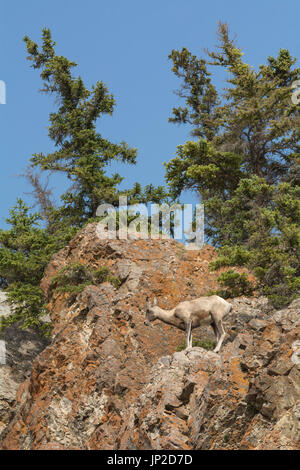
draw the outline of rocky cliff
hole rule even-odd
[[[15,409],[15,401],[18,388],[30,374],[32,370],[32,364],[34,359],[49,343],[48,339],[42,338],[32,329],[26,331],[20,330],[16,325],[8,327],[1,337],[0,342],[0,435],[7,425],[12,419]],[[8,317],[11,313],[11,309],[7,301],[5,292],[0,291],[0,323],[2,318]]]
[[[296,342],[300,331],[300,300],[291,304],[289,308],[276,313],[268,312],[264,299],[252,300],[242,299],[238,302],[234,302],[234,313],[227,320],[227,329],[229,336],[220,355],[196,347],[189,351],[177,352],[172,355],[160,358],[151,370],[148,381],[137,401],[131,408],[127,425],[121,436],[120,448],[168,449],[300,449],[300,356],[295,351],[300,349]]]
[[[175,352],[185,338],[181,331],[157,321],[150,327],[144,325],[146,299],[156,296],[161,307],[172,308],[180,301],[204,295],[216,287],[216,274],[208,271],[208,263],[214,256],[214,250],[209,246],[200,251],[186,251],[182,245],[170,240],[99,240],[95,224],[91,224],[78,234],[67,247],[54,256],[42,282],[42,287],[49,300],[49,308],[53,325],[53,337],[50,345],[34,359],[31,375],[19,387],[14,407],[14,417],[1,435],[2,449],[252,449],[294,449],[299,447],[300,419],[300,366],[296,349],[299,336],[300,300],[296,301],[287,309],[277,312],[270,309],[265,299],[234,299],[233,309],[225,322],[227,337],[219,354],[197,347],[189,351]],[[62,268],[78,261],[95,270],[106,266],[120,281],[118,286],[110,282],[87,285],[77,297],[54,289],[52,280]],[[194,337],[210,340],[214,337],[208,326],[195,331]]]

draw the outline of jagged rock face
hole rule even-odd
[[[0,341],[0,435],[12,418],[14,414],[15,410],[14,406],[18,389],[21,383],[30,375],[34,358],[49,344],[49,340],[42,338],[35,331],[31,330],[24,331],[19,329],[16,325],[6,328]],[[11,313],[10,307],[7,301],[5,292],[0,292],[0,318],[9,316]]]
[[[196,348],[160,358],[150,373],[148,383],[131,409],[128,422],[122,431],[121,448],[128,449],[300,449],[300,355],[297,355],[293,346],[299,337],[300,329],[300,300],[294,302],[289,308],[271,315],[263,304],[242,298],[239,302],[234,302],[234,309],[227,321],[229,337],[220,355],[206,351],[201,348]]]
[[[186,251],[182,245],[170,240],[99,240],[95,224],[91,224],[78,234],[66,248],[62,250],[52,259],[41,285],[49,300],[49,307],[54,328],[52,343],[35,359],[31,375],[19,388],[14,418],[3,434],[2,449],[162,449],[259,448],[296,448],[299,429],[299,366],[292,361],[292,345],[299,334],[299,307],[296,302],[288,309],[281,312],[272,312],[264,299],[235,299],[233,310],[225,322],[227,338],[219,355],[197,347],[188,352],[174,352],[184,339],[183,332],[155,320],[153,327],[144,325],[146,298],[157,297],[160,307],[173,308],[179,301],[195,298],[206,294],[216,287],[216,274],[208,272],[208,264],[214,255],[214,250],[208,246],[200,252]],[[51,279],[64,265],[78,261],[94,268],[106,265],[123,282],[118,289],[107,283],[86,287],[72,304],[66,296],[50,290]],[[209,327],[194,332],[194,337],[212,338]]]
[[[151,327],[144,325],[146,299],[156,296],[161,307],[172,308],[181,300],[194,298],[207,293],[216,287],[216,274],[208,272],[208,264],[215,254],[210,246],[200,252],[186,251],[182,245],[171,240],[102,240],[97,236],[96,224],[91,224],[78,234],[67,247],[53,257],[42,283],[42,288],[49,297],[49,307],[54,330],[51,345],[35,360],[31,377],[19,388],[16,417],[5,432],[2,442],[2,447],[12,449],[71,448],[114,449],[118,447],[120,439],[120,430],[126,421],[130,405],[136,402],[141,391],[147,382],[148,374],[153,364],[162,356],[173,353],[185,338],[183,332],[158,321]],[[108,266],[113,274],[121,280],[122,284],[118,289],[108,283],[86,287],[73,304],[69,304],[67,295],[56,294],[50,290],[51,279],[65,264],[80,262],[92,268]]]

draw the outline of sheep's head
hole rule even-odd
[[[156,313],[155,313],[157,302],[156,298],[155,297],[152,306],[147,300],[146,307],[146,319],[144,322],[145,325],[148,325],[156,319],[157,317]]]

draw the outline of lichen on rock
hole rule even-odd
[[[34,360],[31,371],[20,386],[17,395],[13,400],[11,421],[2,434],[1,449],[294,449],[299,448],[299,381],[300,365],[292,361],[294,352],[292,346],[299,337],[300,306],[297,299],[286,309],[275,312],[268,304],[266,298],[241,298],[230,300],[234,307],[224,322],[227,335],[219,354],[197,347],[187,351],[175,352],[185,337],[183,332],[156,320],[151,328],[144,324],[146,299],[156,297],[162,308],[172,308],[181,301],[207,295],[217,287],[217,273],[209,271],[208,264],[215,256],[213,247],[205,246],[201,251],[189,251],[173,240],[101,240],[97,235],[96,224],[89,224],[67,246],[53,257],[47,269],[41,285],[47,298],[54,333],[51,342]],[[73,263],[81,263],[93,270],[105,265],[120,281],[119,287],[107,282],[96,285],[88,285],[70,302],[67,293],[51,290],[51,281],[63,267]],[[212,331],[207,325],[195,331],[194,337],[209,340],[214,339]]]

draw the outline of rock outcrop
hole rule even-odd
[[[276,313],[270,317],[270,312],[263,313],[263,305],[243,299],[234,307],[234,313],[227,320],[230,336],[220,355],[196,347],[188,351],[177,352],[171,356],[161,357],[149,375],[148,383],[132,408],[121,439],[120,448],[128,449],[300,449],[300,357],[295,352],[293,346],[299,337],[300,329],[300,300],[291,304],[289,308]]]
[[[206,247],[199,252],[185,250],[183,245],[171,240],[102,240],[98,238],[95,224],[91,224],[78,234],[69,245],[52,258],[41,285],[49,300],[49,308],[53,325],[53,337],[50,345],[35,358],[31,374],[19,388],[14,409],[14,417],[3,433],[0,446],[4,449],[132,449],[297,448],[299,435],[299,364],[294,359],[293,345],[299,337],[299,323],[300,301],[295,301],[289,308],[279,312],[271,311],[265,299],[235,299],[232,312],[224,323],[228,334],[220,354],[196,347],[189,351],[175,352],[185,338],[182,332],[157,321],[152,328],[144,325],[146,299],[156,296],[161,307],[171,308],[180,301],[204,295],[216,288],[216,273],[209,272],[208,265],[214,254],[212,247]],[[75,299],[51,289],[51,281],[61,268],[75,262],[85,263],[89,268],[109,267],[112,274],[120,279],[121,285],[117,288],[107,282],[97,285],[88,285]],[[208,326],[195,331],[195,337],[214,339]]]
[[[18,389],[20,385],[30,374],[32,370],[32,364],[35,357],[49,344],[49,340],[40,337],[40,335],[32,329],[24,331],[14,325],[5,329],[0,341],[0,435],[12,419],[15,409],[15,402]],[[7,301],[5,292],[0,291],[0,323],[2,318],[8,317],[11,313],[10,307]]]

